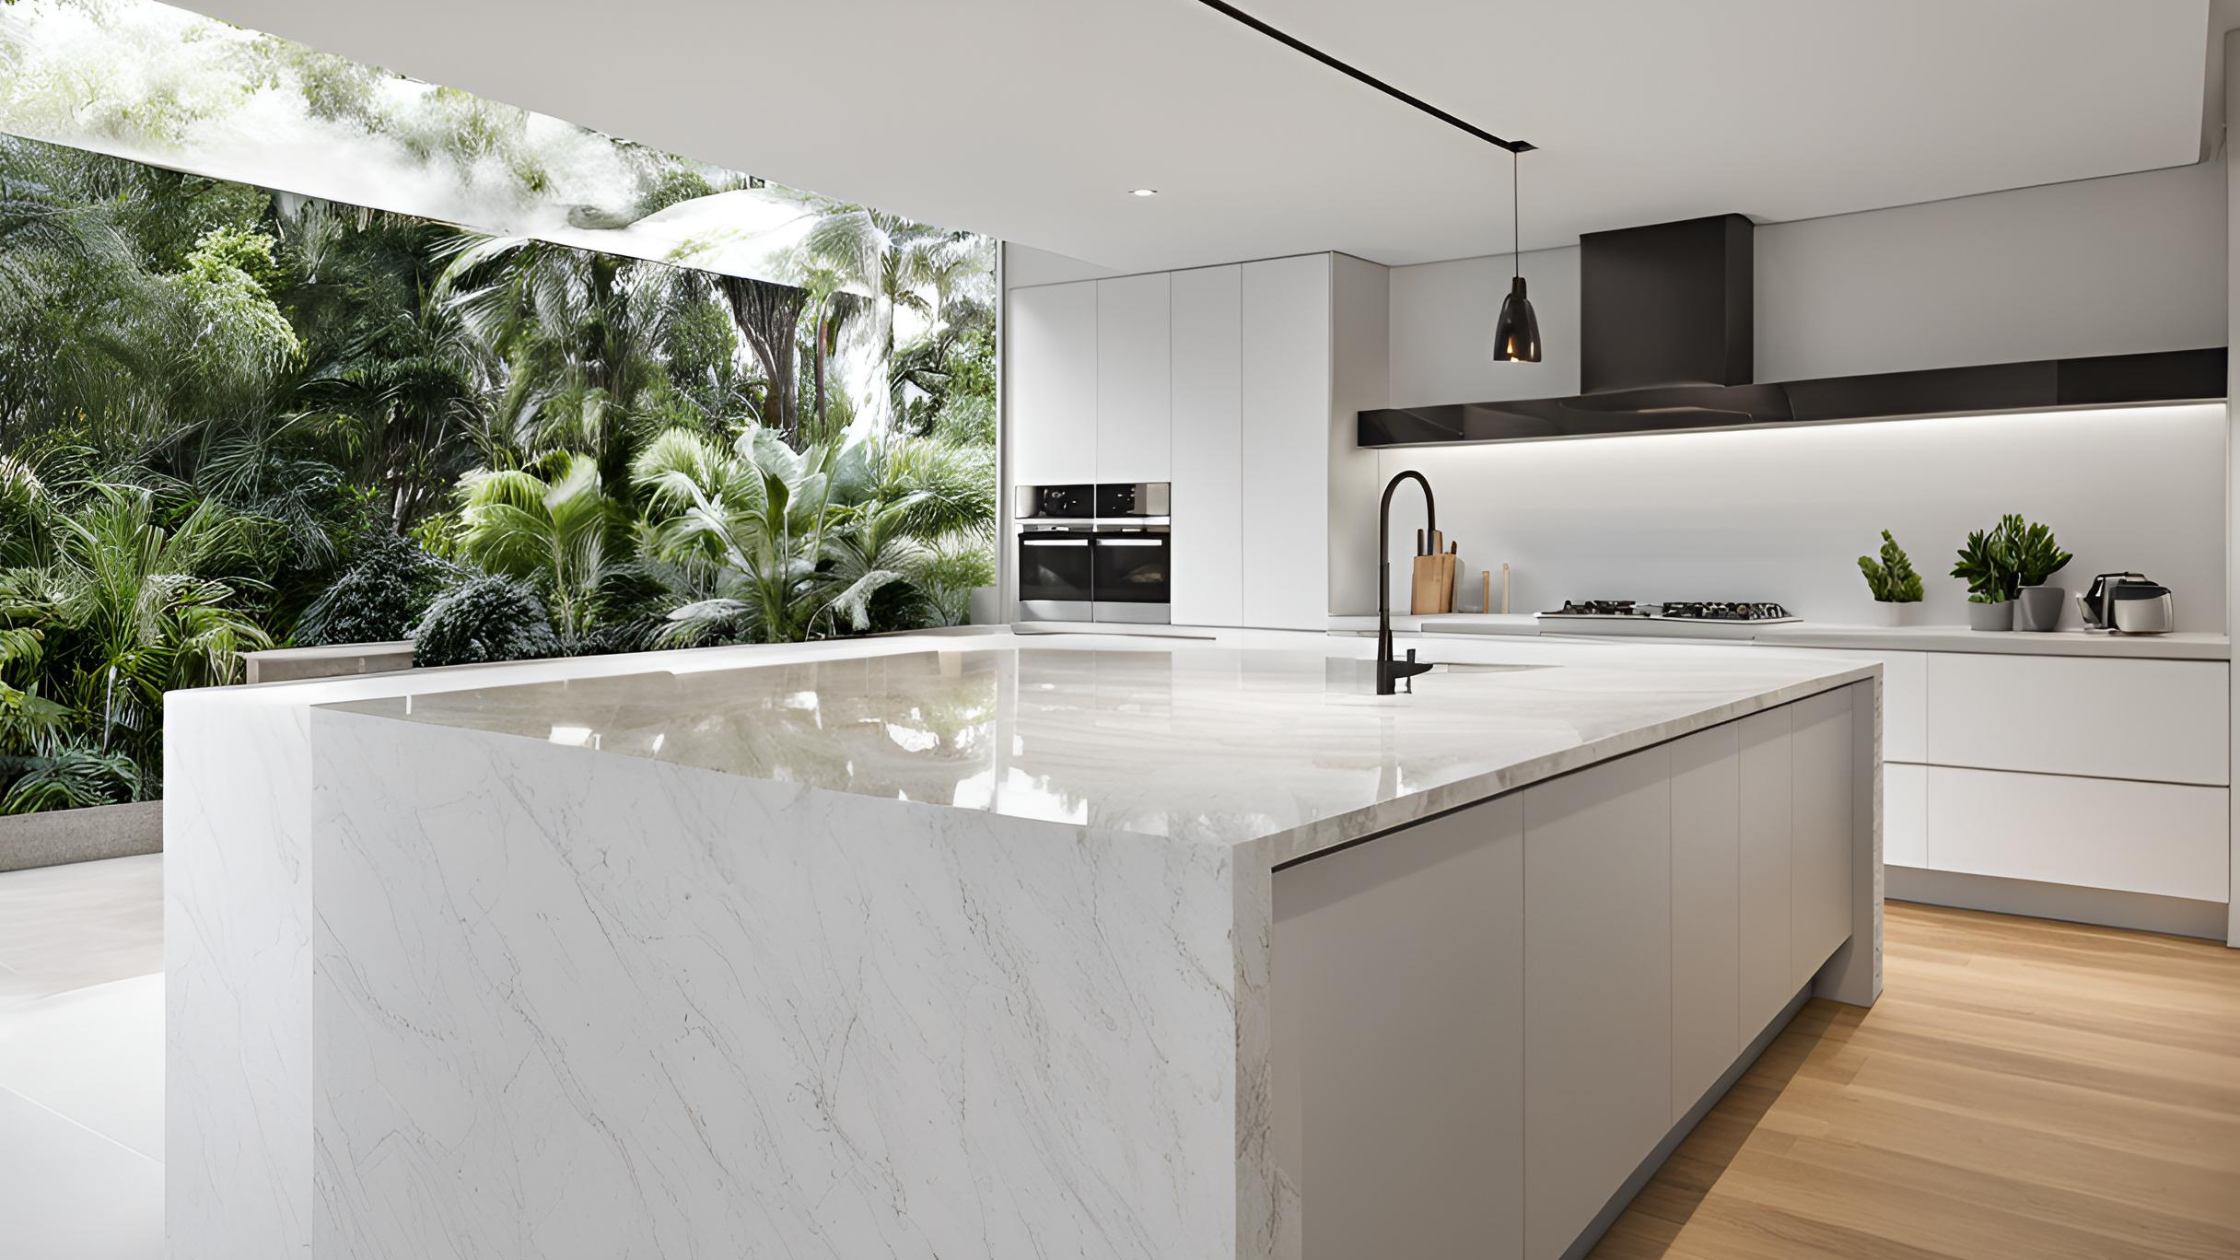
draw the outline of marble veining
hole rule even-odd
[[[718,775],[703,770],[448,729],[398,741],[394,724],[316,713],[317,1257],[468,1255],[485,1258],[739,1256],[1106,1256],[1148,1259],[1222,1255],[1236,1230],[1232,899],[1226,850]]]
[[[1683,646],[1517,643],[1458,644],[1410,697],[1370,695],[1366,640],[1225,631],[1212,643],[1100,636],[938,636],[568,661],[188,694],[173,700],[168,892],[170,1253],[179,1260],[241,1255],[721,1256],[1282,1257],[1299,1254],[1299,1199],[1272,1156],[1268,992],[1272,872],[1285,861],[1877,673],[1872,663]]]

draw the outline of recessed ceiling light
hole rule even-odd
[[[1131,195],[1141,198],[1146,198],[1158,195],[1158,190],[1153,188],[1136,188],[1131,191]]]

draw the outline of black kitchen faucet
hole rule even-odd
[[[1430,663],[1417,663],[1415,649],[1409,649],[1404,660],[1395,659],[1390,617],[1389,515],[1393,494],[1403,480],[1413,479],[1422,486],[1427,512],[1425,538],[1436,536],[1435,502],[1428,480],[1418,471],[1405,470],[1392,477],[1384,490],[1380,506],[1379,547],[1380,563],[1379,600],[1380,604],[1377,658],[1377,695],[1395,695],[1398,681],[1429,671],[1432,667]],[[1407,689],[1412,695],[1412,682]]]

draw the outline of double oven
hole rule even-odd
[[[1022,485],[1015,488],[1014,515],[1018,523],[1018,587],[1022,621],[1089,621],[1165,624],[1171,621],[1170,483],[1127,484]]]

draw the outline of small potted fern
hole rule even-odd
[[[1910,614],[1922,601],[1924,593],[1922,580],[1911,564],[1907,554],[1896,542],[1890,530],[1883,530],[1879,557],[1860,556],[1858,563],[1875,603],[1875,624],[1890,626],[1906,624]]]

